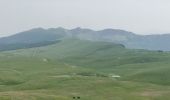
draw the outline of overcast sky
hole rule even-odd
[[[54,28],[58,27],[71,28],[80,27],[93,29],[98,30],[106,28],[122,29],[134,32],[140,34],[150,34],[157,33],[155,34],[166,33],[170,33],[170,0],[0,0],[0,36],[12,34],[25,30],[38,27],[49,28]]]

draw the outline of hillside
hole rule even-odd
[[[152,51],[142,50],[126,49],[123,45],[119,44],[115,44],[108,42],[94,42],[85,40],[73,39],[64,39],[54,44],[41,47],[37,47],[28,49],[22,49],[18,50],[1,52],[0,55],[0,99],[3,100],[22,100],[71,100],[75,97],[79,97],[83,100],[107,100],[111,99],[120,100],[161,100],[169,98],[170,88],[169,70],[170,53],[168,52]]]
[[[57,40],[62,37],[63,37],[62,35],[62,31],[58,30],[60,29],[55,30],[55,31],[51,29],[52,30],[46,30],[42,28],[36,28],[31,30],[30,30],[14,34],[14,35],[8,37],[4,37],[0,39],[0,43],[3,44],[10,44],[25,43],[37,43],[47,41],[53,41]],[[57,34],[57,31],[59,31],[59,34]]]
[[[169,98],[170,88],[169,69],[170,54],[169,52],[151,51],[144,50],[126,49],[123,45],[106,42],[95,42],[83,40],[75,39],[65,39],[61,41],[52,45],[27,49],[23,49],[12,51],[6,51],[0,53],[0,91],[0,100],[10,100],[11,96],[15,100],[53,100],[57,99],[64,100],[72,100],[74,96],[79,96],[83,100],[107,100],[111,99],[120,100],[161,100]]]
[[[124,45],[105,42],[94,42],[81,40],[73,39],[66,39],[56,44],[44,47],[36,48],[25,50],[21,50],[13,51],[14,54],[19,55],[31,57],[33,56],[37,57],[48,59],[53,61],[57,60],[64,63],[73,64],[71,65],[86,67],[95,69],[100,70],[103,72],[105,71],[116,70],[113,68],[117,68],[121,67],[121,72],[125,68],[124,70],[128,70],[132,69],[133,72],[134,68],[138,70],[144,67],[144,71],[147,66],[149,67],[146,70],[149,74],[148,70],[154,68],[155,72],[158,67],[158,72],[161,68],[161,70],[166,70],[167,72],[166,68],[168,68],[168,66],[170,59],[170,53],[168,52],[151,51],[143,50],[127,49],[123,46]],[[127,65],[130,67],[134,66],[135,68],[122,67],[123,66]],[[161,65],[158,66],[159,63],[165,65],[160,68]],[[148,66],[153,64],[153,68]],[[158,79],[159,81],[159,77],[154,77]],[[168,82],[170,81],[168,80],[164,80]],[[121,74],[123,73],[119,73],[117,74]]]

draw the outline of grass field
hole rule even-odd
[[[127,49],[122,45],[104,42],[95,42],[85,41],[73,39],[68,40],[64,40],[60,42],[53,45],[42,47],[27,49],[23,49],[12,51],[0,52],[0,100],[76,100],[72,97],[80,97],[80,100],[170,100],[170,66],[170,52],[164,52],[141,50],[137,50]]]

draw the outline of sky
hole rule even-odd
[[[139,34],[157,34],[170,33],[170,0],[0,0],[0,36],[5,36],[17,33],[26,30],[39,27],[46,28],[53,28],[62,27],[66,28],[71,29],[76,27],[89,28],[96,30],[101,30],[106,28],[121,29],[133,32]]]

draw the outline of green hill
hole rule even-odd
[[[41,47],[4,52],[0,52],[0,100],[21,100],[73,100],[73,97],[77,96],[81,97],[81,100],[162,100],[170,98],[169,94],[170,92],[170,72],[169,74],[170,66],[170,53],[168,52],[152,51],[142,50],[126,49],[123,45],[119,44],[115,44],[106,42],[95,42],[73,39],[65,39],[55,44]]]

